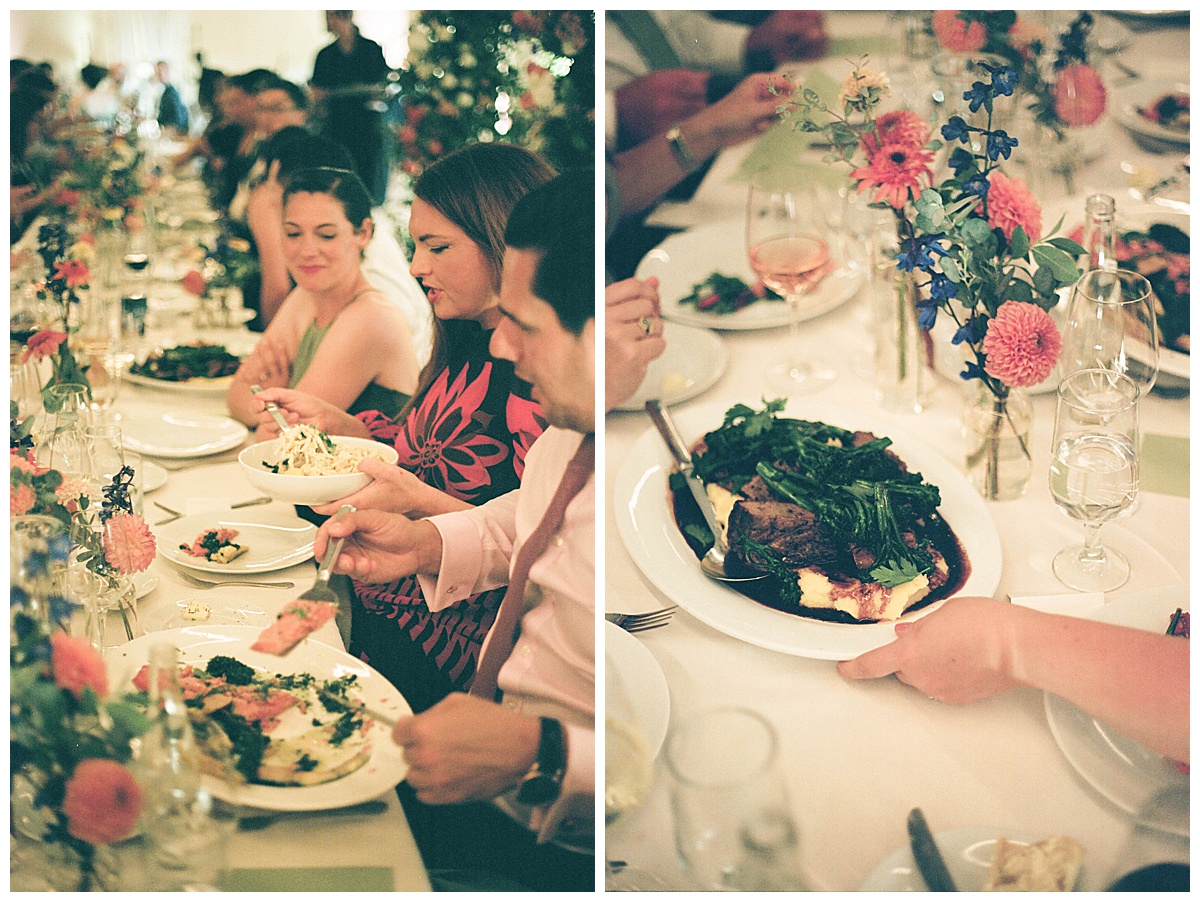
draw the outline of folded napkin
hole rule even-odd
[[[1079,617],[1085,617],[1090,613],[1103,605],[1105,601],[1103,593],[1077,593],[1031,596],[1010,596],[1011,603],[1047,613]]]
[[[1139,485],[1140,490],[1184,497],[1190,497],[1190,439],[1185,436],[1169,436],[1154,434],[1144,434],[1142,445]]]
[[[393,892],[395,888],[392,868],[378,866],[348,866],[341,867],[257,868],[236,868],[225,871],[221,881],[222,890],[226,892],[337,892],[372,891]]]

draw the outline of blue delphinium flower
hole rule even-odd
[[[970,128],[961,116],[952,116],[941,129],[942,136],[947,141],[966,141]]]
[[[976,363],[972,361],[966,361],[965,365],[966,369],[960,374],[960,378],[966,381],[973,379],[983,379],[986,375],[985,370]]]
[[[997,95],[1009,96],[1013,95],[1014,91],[1015,83],[1018,77],[1016,70],[1011,67],[1005,66],[992,70],[992,87]]]
[[[992,87],[976,80],[968,91],[964,92],[963,99],[969,102],[969,108],[972,113],[978,112],[979,109],[993,97]]]
[[[988,179],[982,174],[976,174],[963,183],[961,191],[965,194],[975,195],[986,199],[990,186]]]
[[[897,268],[910,273],[915,269],[926,271],[932,270],[935,264],[932,254],[937,253],[943,255],[947,253],[937,242],[944,237],[941,233],[908,240],[904,244],[905,249],[897,254]]]
[[[1018,140],[1009,136],[1005,131],[999,130],[988,133],[987,152],[989,159],[996,161],[1002,157],[1008,159],[1011,155],[1012,149],[1018,145]]]
[[[916,304],[916,308],[918,311],[918,319],[919,327],[924,330],[929,331],[935,326],[939,305],[936,300],[931,298],[924,299]]]
[[[971,168],[974,164],[974,156],[963,147],[957,147],[950,155],[948,159],[948,164],[954,171],[956,176],[960,176],[965,171]]]
[[[954,283],[942,273],[933,273],[931,279],[929,288],[931,298],[939,302],[946,301],[957,296],[957,289]]]
[[[965,341],[972,344],[982,339],[986,326],[982,318],[977,316],[970,316],[956,331],[951,340],[952,345],[958,345]]]

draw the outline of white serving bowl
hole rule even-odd
[[[266,465],[277,463],[279,438],[250,445],[240,453],[238,459],[251,485],[275,500],[300,505],[326,504],[343,498],[363,488],[372,481],[372,477],[362,472],[322,476],[286,475],[271,472]],[[346,436],[329,436],[337,446],[371,448],[381,453],[387,463],[395,465],[399,457],[395,448],[373,440]]]

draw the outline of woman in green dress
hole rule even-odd
[[[360,179],[351,171],[321,167],[297,173],[288,181],[283,200],[283,246],[287,267],[296,284],[253,351],[241,364],[226,395],[230,413],[247,425],[256,425],[261,405],[254,404],[250,386],[299,389],[349,413],[375,409],[391,416],[398,412],[415,389],[419,370],[409,327],[401,307],[371,285],[362,271],[362,254],[372,234],[370,198]]]

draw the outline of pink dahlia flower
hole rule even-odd
[[[851,177],[858,180],[858,192],[874,191],[873,202],[885,201],[896,209],[902,208],[911,196],[919,195],[922,188],[928,185],[932,176],[929,166],[933,153],[901,144],[888,144],[882,146],[870,159],[868,166],[852,171]]]
[[[882,146],[893,144],[901,145],[914,150],[923,150],[930,137],[931,132],[929,124],[913,111],[901,110],[885,113],[876,119],[876,133],[868,133],[863,136],[861,143],[863,149],[869,158],[873,158]]]
[[[1006,238],[1010,240],[1017,225],[1022,225],[1031,243],[1040,240],[1042,233],[1042,215],[1040,206],[1023,180],[1010,178],[999,171],[994,171],[990,178],[990,186],[987,197],[987,214],[989,227],[1001,229]]]
[[[123,574],[145,571],[154,560],[156,548],[155,538],[142,518],[132,514],[122,513],[114,516],[109,520],[105,528],[104,539],[105,560]]]
[[[106,845],[125,839],[133,832],[142,808],[142,792],[131,772],[118,761],[101,758],[92,758],[80,761],[67,783],[62,809],[68,820],[67,831],[76,838],[95,845]]]
[[[976,21],[969,24],[959,17],[959,10],[938,10],[933,13],[932,26],[939,43],[949,51],[959,53],[968,53],[981,50],[987,42],[987,31],[983,24]]]
[[[1038,384],[1047,378],[1058,360],[1062,343],[1058,329],[1050,315],[1039,307],[1031,303],[1009,301],[1000,306],[995,317],[989,323],[981,348],[986,356],[985,371],[1010,387],[1030,387]]]
[[[1054,109],[1059,118],[1069,126],[1079,127],[1091,125],[1098,121],[1105,111],[1107,103],[1107,92],[1100,74],[1094,67],[1086,64],[1073,64],[1062,70],[1054,87]]]
[[[104,660],[86,638],[70,636],[62,631],[51,634],[51,664],[55,684],[61,689],[68,691],[81,698],[86,687],[92,688],[101,699],[107,694],[108,685]]]
[[[37,500],[37,493],[29,484],[21,483],[11,488],[10,495],[10,516],[22,516],[32,510]]]

